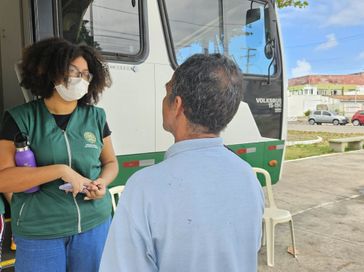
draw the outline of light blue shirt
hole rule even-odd
[[[156,165],[140,170],[129,179],[114,216],[102,259],[100,271],[145,272],[153,271],[168,272],[245,272],[257,271],[257,253],[260,247],[262,219],[264,207],[264,196],[260,185],[251,167],[231,151],[225,148],[221,138],[207,138],[182,141],[172,145],[166,153],[164,161]]]

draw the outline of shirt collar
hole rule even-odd
[[[220,137],[216,137],[212,138],[202,138],[187,140],[181,141],[174,144],[166,151],[165,155],[165,159],[169,158],[179,153],[187,151],[201,149],[220,146],[223,146],[223,139]]]

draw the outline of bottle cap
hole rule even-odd
[[[23,148],[29,146],[29,142],[28,138],[29,138],[25,133],[21,132],[20,132],[16,134],[14,138],[14,143],[17,149],[18,148]]]

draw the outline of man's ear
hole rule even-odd
[[[174,110],[175,108],[176,115],[178,115],[184,112],[182,98],[180,96],[176,96],[174,100]]]

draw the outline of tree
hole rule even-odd
[[[307,6],[308,4],[308,2],[304,0],[277,0],[278,7],[281,8],[292,6],[294,7],[303,8]]]
[[[87,24],[90,22],[87,20],[82,20],[81,25],[82,23],[81,27],[80,31],[79,31],[76,43],[81,43],[83,42],[90,46],[91,46],[99,50],[103,50],[102,49],[97,41],[94,41],[94,36],[91,35],[89,28],[86,27],[86,23]]]

